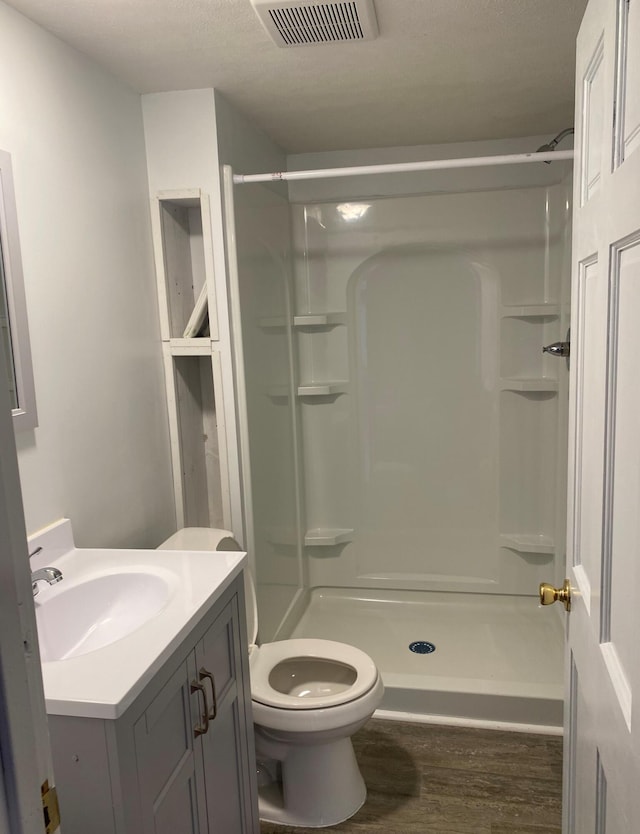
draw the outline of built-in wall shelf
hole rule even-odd
[[[223,354],[220,349],[214,277],[211,211],[207,195],[200,188],[157,191],[151,202],[152,229],[170,441],[177,526],[216,527],[228,528],[231,524],[231,494],[223,390]]]
[[[335,312],[331,313],[313,314],[295,315],[293,321],[294,327],[301,328],[323,328],[346,324],[346,313],[342,312]]]
[[[297,393],[299,397],[315,397],[334,396],[346,393],[348,391],[349,383],[343,380],[342,381],[324,382],[311,382],[298,386]]]
[[[523,393],[532,392],[545,392],[552,393],[558,391],[558,380],[542,377],[540,378],[521,378],[501,379],[500,384],[501,390]]]
[[[345,543],[351,541],[354,531],[353,529],[345,528],[315,528],[306,531],[304,541],[305,546],[332,546]]]
[[[207,325],[213,341],[218,339],[218,331],[213,266],[213,250],[210,205],[208,195],[198,189],[184,189],[169,191],[159,191],[152,203],[152,225],[159,305],[160,328],[163,341],[200,334]]]
[[[548,536],[537,534],[513,533],[500,534],[500,542],[501,546],[514,550],[521,553],[544,554],[552,555],[555,551],[555,546],[553,540]]]
[[[211,354],[212,346],[210,337],[199,337],[197,338],[173,338],[168,340],[170,355],[179,356],[185,356],[192,355],[201,356]]]
[[[542,318],[554,318],[559,316],[560,312],[560,305],[553,303],[544,303],[542,304],[508,305],[502,307],[501,315],[505,318],[529,318],[533,319]]]

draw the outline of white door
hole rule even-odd
[[[51,760],[27,549],[27,544],[15,442],[5,373],[0,373],[0,788],[0,834],[43,834],[45,829],[40,789],[45,780],[53,787]],[[6,368],[3,347],[0,342],[0,372]]]
[[[576,145],[572,320],[574,337],[570,394],[568,574],[573,590],[572,610],[568,618],[568,691],[566,727],[564,834],[637,834],[640,830],[640,93],[640,0],[590,0],[578,37],[576,89]]]

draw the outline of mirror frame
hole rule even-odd
[[[0,254],[3,260],[9,323],[9,331],[12,345],[18,407],[11,410],[15,432],[33,429],[38,425],[33,372],[23,275],[11,157],[8,152],[0,150],[0,237],[2,248]]]

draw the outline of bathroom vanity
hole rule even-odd
[[[44,587],[36,599],[50,605],[65,590],[73,608],[73,593],[91,594],[91,586],[108,568],[126,584],[130,576],[165,575],[172,595],[164,607],[131,633],[107,645],[79,652],[75,648],[59,659],[51,659],[55,646],[41,637],[45,691],[55,772],[64,834],[252,834],[259,831],[242,568],[247,557],[240,553],[216,554],[215,568],[207,554],[164,551],[111,551],[106,565],[82,570],[95,572],[73,577],[70,565],[99,563],[101,551],[76,550],[52,562],[65,577],[54,590]],[[144,589],[136,591],[141,608],[148,604]],[[178,578],[177,586],[171,586],[171,573]]]

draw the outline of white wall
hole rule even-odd
[[[175,522],[152,260],[144,146],[140,98],[81,55],[0,2],[0,147],[12,154],[40,427],[17,437],[27,528],[31,532],[64,515],[72,519],[78,545],[153,546],[171,531]]]

